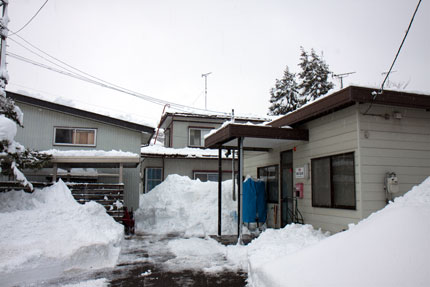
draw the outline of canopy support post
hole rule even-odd
[[[218,154],[218,236],[221,236],[221,224],[222,206],[222,151],[221,147],[219,147]]]
[[[241,195],[243,188],[243,137],[239,137],[238,140],[238,190],[237,194],[238,208],[238,224],[237,231],[238,235],[237,236],[240,243],[242,240],[241,228],[242,224],[241,209],[242,193]]]

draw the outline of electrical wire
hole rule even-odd
[[[97,109],[101,109],[105,111],[112,111],[117,112],[123,115],[129,114],[134,116],[137,118],[144,118],[148,120],[153,120],[153,118],[151,117],[145,116],[144,114],[140,113],[132,113],[132,112],[119,109],[115,109],[111,107],[104,106],[92,104],[87,102],[75,99],[73,99],[73,103],[78,103],[83,104],[86,106],[92,106],[92,107]],[[50,95],[50,96],[58,98],[68,100],[62,97],[62,96],[45,91],[33,88],[27,86],[12,82],[8,82],[8,86],[14,86],[26,89],[26,91],[31,91],[29,90],[36,92],[43,93],[43,95]],[[100,112],[94,109],[95,110],[89,110],[97,113],[101,113]],[[114,115],[110,117],[117,117]],[[43,97],[42,100],[44,100]],[[79,108],[81,107],[76,107]]]
[[[410,29],[414,20],[416,14],[420,5],[422,0],[419,0],[419,1],[416,7],[405,34],[396,54],[394,59],[381,85],[380,91],[376,92],[377,91],[372,92],[373,97],[372,98],[371,102],[368,108],[362,115],[366,115],[372,106],[374,101],[378,95],[382,94],[384,89],[385,82],[386,82],[390,74],[399,55],[405,41],[408,35]]]
[[[65,75],[94,84],[128,94],[142,99],[163,106],[169,104],[173,108],[185,112],[189,110],[193,110],[209,112],[219,114],[228,114],[228,113],[197,108],[179,104],[159,99],[136,92],[122,87],[101,79],[74,67],[71,65],[57,58],[52,56],[29,42],[19,35],[15,35],[34,49],[56,61],[84,75],[81,75],[50,60],[43,56],[33,51],[29,48],[20,43],[14,39],[10,38],[13,41],[22,47],[41,58],[67,71],[67,72],[62,71],[48,66],[15,54],[10,54],[10,56],[14,57],[22,61],[27,62],[40,67],[48,69],[52,71],[61,73],[61,74]]]
[[[44,3],[38,10],[29,20],[27,23],[18,30],[16,32],[12,32],[14,33],[8,36],[12,36],[20,32],[21,31],[30,24],[30,23],[39,13],[47,3],[50,0],[46,0]]]

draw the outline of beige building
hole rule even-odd
[[[266,179],[268,186],[269,226],[280,227],[291,222],[299,222],[302,217],[305,223],[333,232],[337,232],[346,229],[348,224],[357,222],[385,206],[387,201],[403,194],[422,181],[430,175],[430,96],[405,92],[387,91],[375,96],[374,89],[351,86],[329,95],[271,122],[264,127],[229,125],[219,130],[206,139],[205,146],[213,148],[239,147],[242,140],[243,154],[243,174]],[[296,191],[302,189],[302,193]]]

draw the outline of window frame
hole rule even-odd
[[[53,134],[54,132],[53,141],[53,146],[73,146],[92,147],[96,147],[97,145],[97,128],[90,128],[70,127],[54,126],[54,129]],[[77,131],[93,131],[94,133],[94,144],[78,144],[74,143],[76,140],[75,136],[76,138]],[[56,135],[57,130],[71,130],[73,131],[73,135],[72,143],[58,143],[56,141]]]
[[[356,194],[355,161],[355,152],[347,152],[345,153],[337,154],[315,158],[311,158],[311,187],[312,203],[312,207],[325,208],[341,209],[352,210],[357,210]],[[339,156],[344,156],[347,155],[352,155],[353,182],[352,187],[353,199],[354,205],[344,205],[336,204],[335,200],[335,196],[336,190],[334,189],[333,178],[333,158]],[[329,172],[330,194],[330,204],[328,205],[320,204],[315,202],[315,197],[316,199],[315,193],[319,190],[314,186],[315,180],[315,174],[314,165],[315,167],[314,161],[323,159],[329,159],[330,168]]]
[[[217,176],[217,180],[215,181],[210,181],[212,182],[216,182],[218,181],[218,177],[219,175],[217,171],[193,171],[193,179],[195,180],[199,179],[195,177],[198,175],[206,175],[207,179],[206,181],[201,181],[204,182],[209,182],[208,176],[211,175],[215,175]]]
[[[261,169],[266,169],[274,167],[276,172],[276,184],[277,192],[276,201],[274,201],[270,200],[268,192],[269,192],[268,186],[268,182],[269,181],[265,180],[266,198],[267,203],[277,204],[279,203],[280,187],[279,189],[280,177],[280,168],[278,164],[273,164],[275,165],[272,165],[257,167],[257,178],[262,179],[261,176]]]
[[[163,175],[164,171],[162,167],[145,167],[144,173],[145,175],[144,192],[145,193],[147,193],[151,190],[148,190],[148,170],[151,169],[157,169],[161,170],[160,177],[160,182],[156,185],[154,187],[163,182]],[[150,179],[153,180],[155,179]]]
[[[204,136],[199,139],[203,142],[201,142],[201,145],[191,145],[191,130],[200,130],[200,131],[204,130],[209,132],[215,128],[213,127],[205,127],[189,126],[188,129],[188,146],[191,147],[198,147],[200,148],[204,147]]]

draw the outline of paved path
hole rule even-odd
[[[204,272],[195,268],[188,268],[188,263],[180,260],[176,260],[175,255],[169,252],[166,246],[169,241],[179,238],[173,235],[167,236],[156,236],[152,235],[140,236],[137,235],[124,240],[118,265],[112,269],[106,269],[95,272],[90,272],[71,274],[61,279],[42,283],[46,286],[60,286],[70,284],[76,284],[80,282],[102,278],[106,278],[111,287],[120,286],[179,286],[183,287],[190,286],[222,286],[241,287],[246,285],[246,273],[242,272],[237,272],[225,271],[216,274]],[[214,265],[220,265],[225,258],[214,258]],[[40,282],[34,286],[39,286]]]

